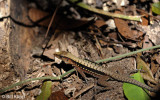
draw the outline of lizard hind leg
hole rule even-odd
[[[101,87],[96,87],[94,88],[95,94],[98,94],[109,90],[113,89],[113,86],[112,86],[106,81],[110,79],[110,77],[108,76],[102,76],[97,78],[99,79],[96,81],[98,85],[103,86],[100,88]]]
[[[110,79],[110,77],[108,76],[101,76],[103,77],[99,77],[98,82],[97,81],[98,85],[105,87],[105,90],[108,90],[113,89],[113,86],[112,86],[106,81]]]

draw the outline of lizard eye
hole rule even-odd
[[[66,62],[69,62],[69,59],[66,58]]]
[[[64,61],[66,62],[64,63],[69,63],[69,59],[67,58],[66,57]]]

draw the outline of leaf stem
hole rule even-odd
[[[109,58],[96,61],[96,63],[106,62],[109,61],[113,60],[124,57],[134,55],[132,54],[137,54],[137,53],[149,50],[153,49],[160,48],[160,45],[157,45],[155,46],[143,49],[138,50],[133,52],[128,52],[130,53],[123,54],[113,57],[111,57]]]
[[[124,19],[137,21],[141,21],[141,16],[129,16],[121,14],[113,13],[109,12],[99,9],[89,6],[81,2],[78,2],[78,0],[69,0],[69,2],[74,3],[78,6],[84,9],[86,9],[93,12],[104,15],[112,17],[115,17]]]
[[[48,79],[53,80],[60,80],[67,75],[73,72],[74,71],[76,70],[72,69],[62,75],[55,77],[43,77],[33,78],[21,81],[11,85],[5,88],[0,90],[0,94],[14,87],[18,86],[27,82],[33,81],[36,80],[46,80],[46,79],[50,80]]]

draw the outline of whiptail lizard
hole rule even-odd
[[[81,59],[75,56],[70,53],[65,51],[60,51],[62,52],[57,52],[53,55],[60,59],[64,61],[66,63],[68,63],[74,65],[76,70],[83,76],[85,76],[85,74],[83,72],[93,75],[93,76],[105,81],[108,80],[104,77],[109,76],[114,79],[120,81],[130,83],[138,86],[144,89],[146,89],[152,92],[156,92],[160,89],[156,88],[153,88],[145,84],[141,83],[138,81],[123,75],[118,74],[111,71],[96,63],[88,61],[88,60]]]

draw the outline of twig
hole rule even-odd
[[[62,3],[63,0],[60,0],[60,1],[57,6],[52,16],[50,23],[49,23],[47,31],[45,35],[45,39],[48,35],[48,33],[52,24],[57,12],[59,8],[61,3]]]
[[[69,99],[72,100],[74,98],[75,100],[75,98],[83,93],[88,90],[92,88],[92,86],[93,88],[95,84],[91,83],[93,84],[90,84],[81,90],[75,95],[74,94],[73,98]]]

